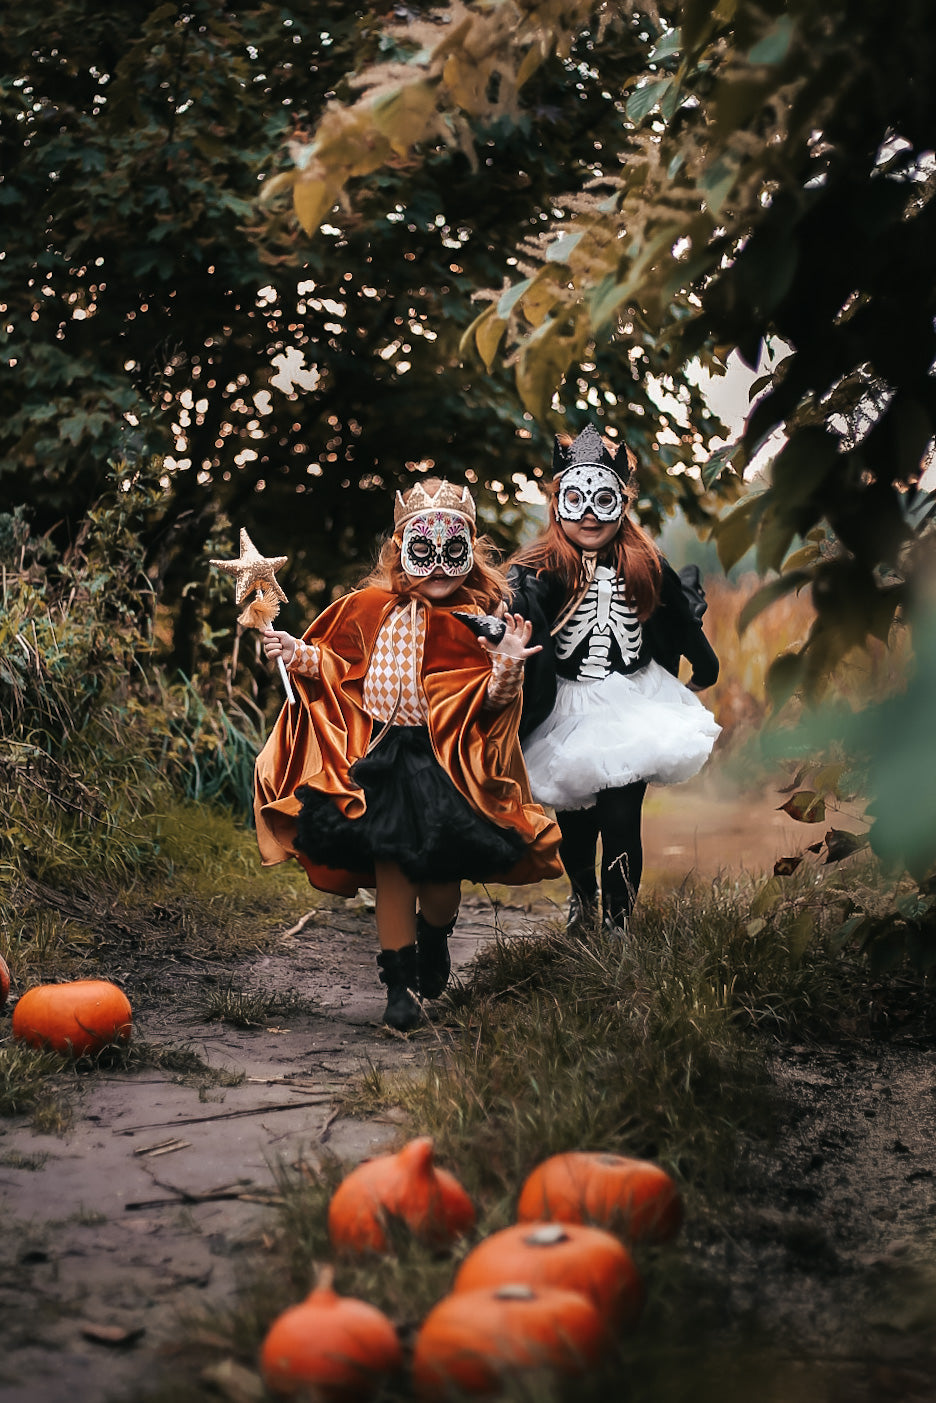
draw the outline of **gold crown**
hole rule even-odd
[[[397,530],[413,517],[429,510],[443,510],[455,512],[465,518],[473,530],[476,525],[476,511],[474,502],[467,487],[459,487],[443,479],[434,493],[430,494],[419,480],[410,490],[406,502],[400,491],[396,492],[394,510],[394,526]]]

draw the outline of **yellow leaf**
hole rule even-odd
[[[478,327],[475,338],[478,350],[488,372],[491,371],[500,343],[506,329],[507,322],[497,317],[493,305],[487,317]]]
[[[297,179],[297,173],[294,169],[279,173],[265,180],[260,189],[260,201],[265,203],[284,191],[293,187]]]
[[[527,51],[518,69],[515,82],[517,90],[529,79],[542,63],[542,54],[538,44],[533,44]]]
[[[537,341],[526,344],[518,362],[516,372],[516,384],[525,408],[538,420],[543,421],[549,412],[553,396],[560,388],[574,351],[574,341],[547,334],[543,336],[541,327]]]
[[[490,304],[480,312],[464,331],[459,341],[458,353],[461,358],[466,358],[475,342],[475,336],[480,324],[492,313]]]
[[[813,780],[813,786],[815,791],[820,794],[828,793],[836,795],[839,782],[846,769],[846,765],[842,761],[824,765],[816,774]]]
[[[490,75],[490,67],[480,68],[477,64],[464,62],[464,56],[452,54],[446,59],[443,69],[443,81],[455,103],[465,111],[474,115],[487,109],[486,91]]]
[[[519,303],[528,322],[535,327],[539,327],[559,298],[555,286],[546,276],[546,269],[541,269],[526,292],[519,298]]]
[[[305,232],[311,235],[317,230],[335,204],[339,187],[333,182],[328,182],[318,179],[300,179],[295,183],[293,195],[295,213]]]
[[[406,157],[412,147],[434,131],[435,125],[437,86],[426,82],[414,82],[401,87],[394,92],[374,100],[371,111],[375,128],[386,138],[395,154]]]

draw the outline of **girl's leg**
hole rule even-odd
[[[605,922],[624,925],[631,912],[641,881],[643,861],[641,830],[641,812],[647,785],[643,780],[620,788],[602,791],[597,796],[596,810],[602,838],[602,889]]]
[[[443,926],[454,922],[458,914],[461,895],[461,884],[457,882],[441,884],[420,884],[418,888],[419,909],[428,923],[434,926]]]
[[[451,959],[448,947],[448,940],[457,918],[461,893],[461,883],[432,884],[424,883],[418,887],[419,909],[416,923],[420,994],[426,998],[436,998],[444,991],[451,973]]]
[[[417,889],[397,864],[389,862],[376,862],[375,867],[376,881],[375,910],[378,938],[382,950],[399,950],[415,943],[416,935],[416,919]]]
[[[576,929],[589,922],[597,915],[598,891],[596,875],[596,857],[599,827],[597,806],[585,809],[557,812],[556,819],[561,833],[560,856],[572,888],[568,926]]]
[[[380,951],[377,957],[380,981],[387,987],[387,1004],[383,1022],[401,1031],[409,1031],[422,1021],[422,1013],[412,992],[418,989],[419,980],[416,938],[416,887],[395,863],[379,862],[375,864],[376,884],[375,910]]]

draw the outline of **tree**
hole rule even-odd
[[[193,666],[207,594],[201,580],[192,588],[193,565],[221,517],[290,557],[288,584],[294,623],[334,588],[356,578],[389,519],[390,495],[415,463],[433,461],[455,477],[476,481],[484,524],[507,546],[523,517],[513,499],[514,477],[542,472],[559,414],[536,421],[517,396],[510,370],[464,360],[458,343],[477,311],[470,293],[501,281],[512,247],[551,220],[561,171],[588,178],[600,147],[614,141],[620,114],[603,76],[588,66],[589,36],[530,80],[536,120],[519,114],[476,127],[477,159],[466,143],[436,143],[420,162],[392,156],[357,199],[309,243],[281,195],[259,210],[255,198],[264,175],[272,186],[293,149],[337,95],[353,95],[345,77],[357,60],[396,55],[375,13],[333,0],[310,13],[300,6],[136,2],[112,12],[57,0],[42,31],[13,11],[0,20],[7,73],[0,94],[4,121],[2,203],[10,236],[2,269],[4,367],[0,384],[0,482],[5,500],[33,505],[36,529],[68,533],[99,492],[109,460],[166,453],[168,498],[151,534],[150,568],[176,612],[175,656],[188,670]],[[640,422],[637,447],[655,442],[658,415],[645,374],[659,358],[621,359],[619,346],[602,342],[571,379],[563,414],[574,424],[603,416],[612,428]],[[718,426],[694,389],[683,390],[685,428],[661,449],[667,461],[691,460]],[[693,510],[697,484],[646,468],[644,509],[657,522],[681,501]],[[641,49],[628,24],[617,22],[607,36],[606,61],[624,71],[637,65]]]
[[[492,299],[470,332],[487,364],[504,345],[526,407],[543,415],[553,394],[597,338],[638,353],[649,336],[678,384],[696,358],[716,368],[733,348],[753,367],[771,340],[788,348],[782,361],[766,373],[739,443],[707,463],[706,485],[738,474],[774,429],[787,434],[766,492],[745,499],[717,530],[727,566],[756,540],[761,569],[780,570],[795,540],[825,522],[842,548],[833,561],[816,541],[801,547],[782,587],[814,586],[818,624],[795,673],[815,691],[843,651],[870,633],[883,634],[907,591],[876,578],[910,539],[899,491],[917,481],[936,423],[933,263],[936,101],[928,76],[936,47],[927,5],[910,4],[897,28],[880,0],[816,7],[793,0],[731,0],[718,6],[685,0],[666,8],[663,25],[640,19],[628,31],[642,58],[615,86],[622,136],[601,150],[598,188],[581,190],[555,191],[561,217],[520,246],[527,275]],[[604,7],[569,3],[501,7],[494,16],[459,5],[390,30],[412,42],[409,54],[359,74],[363,95],[350,105],[332,104],[305,146],[291,180],[296,212],[310,230],[351,181],[437,138],[447,119],[456,139],[468,141],[467,118],[492,120],[513,112],[535,68],[552,52],[568,53],[571,27],[605,15]],[[596,28],[587,39],[593,65],[609,78],[605,33]]]
[[[512,365],[520,398],[538,416],[593,345],[610,344],[629,357],[653,347],[651,364],[681,387],[697,361],[716,372],[733,349],[756,368],[770,347],[783,347],[754,386],[757,396],[738,441],[708,458],[701,487],[742,493],[741,475],[774,430],[784,431],[765,486],[746,493],[714,528],[726,568],[754,545],[767,582],[746,613],[748,620],[788,590],[810,588],[817,616],[804,648],[775,660],[769,683],[778,704],[798,689],[815,701],[844,653],[873,636],[886,639],[896,616],[910,622],[924,607],[933,533],[915,529],[929,508],[915,491],[936,431],[936,284],[933,273],[936,238],[936,92],[931,81],[936,45],[929,4],[913,0],[896,16],[881,0],[835,0],[818,8],[804,0],[685,0],[640,10],[622,3],[635,51],[623,70],[607,62],[607,6],[555,2],[486,10],[465,4],[430,13],[405,57],[361,73],[362,96],[331,107],[303,146],[292,178],[296,212],[310,230],[331,198],[388,159],[425,159],[446,123],[463,140],[467,123],[536,110],[527,97],[531,72],[570,51],[569,34],[579,23],[576,46],[612,90],[621,131],[595,158],[592,182],[573,184],[564,165],[552,200],[559,216],[517,246],[519,279],[491,295],[469,336],[485,363]],[[928,852],[936,856],[936,835],[928,818]],[[348,157],[350,132],[362,159]]]

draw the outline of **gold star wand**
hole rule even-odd
[[[280,604],[287,601],[287,597],[275,579],[275,570],[286,564],[287,556],[265,558],[258,552],[245,529],[240,529],[240,557],[232,560],[212,559],[209,563],[236,578],[235,603],[241,605],[250,593],[254,591],[254,597],[243,610],[236,621],[244,627],[262,629],[270,625],[279,612]],[[281,655],[277,660],[281,677],[288,701],[293,704],[296,700]]]

